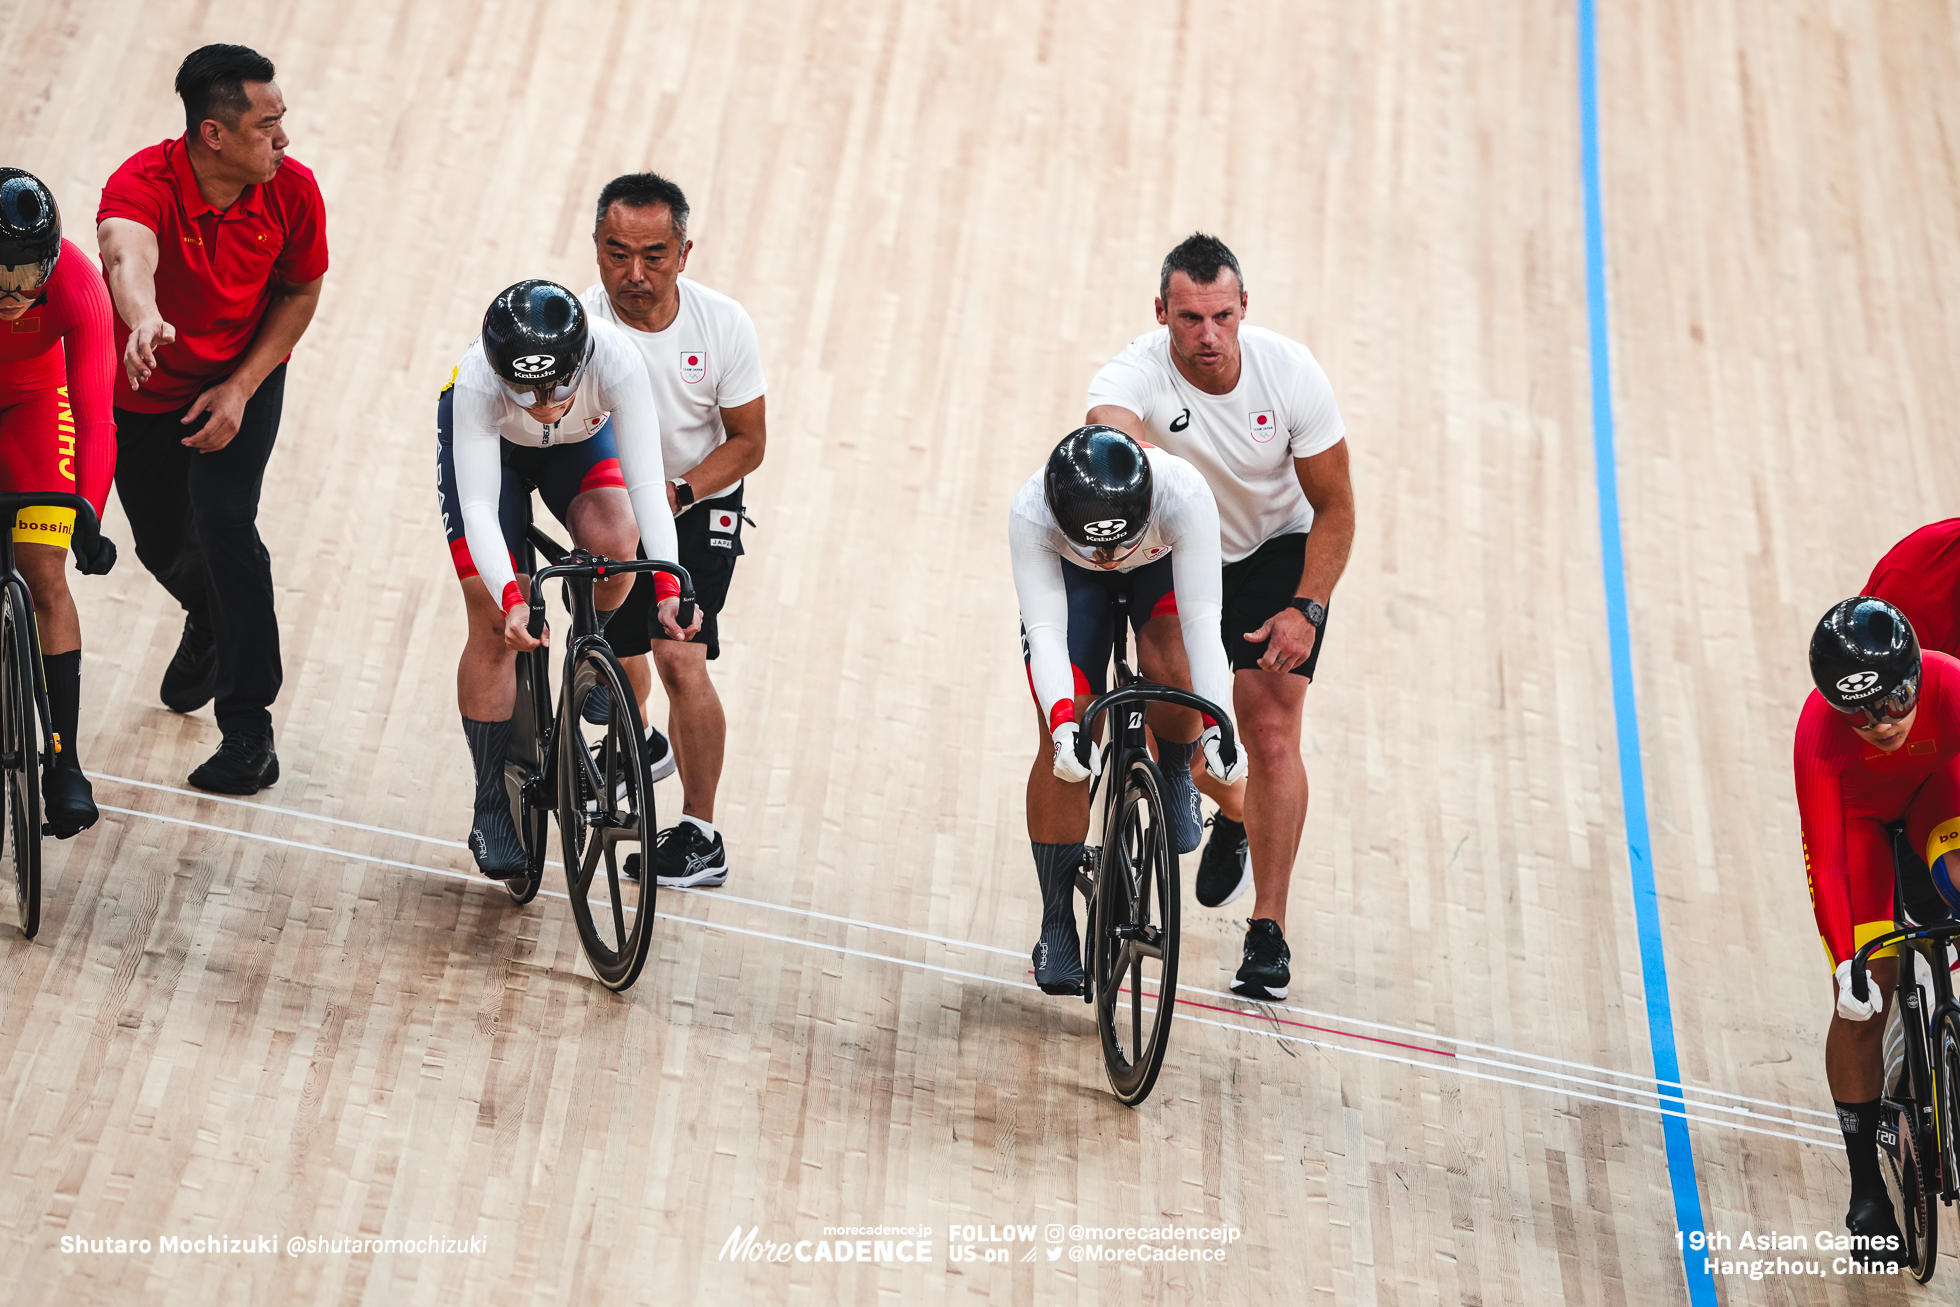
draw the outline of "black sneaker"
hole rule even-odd
[[[674,775],[677,769],[677,759],[668,739],[657,727],[649,723],[645,729],[645,748],[651,780],[656,782]]]
[[[1263,1001],[1277,1001],[1286,999],[1290,977],[1290,951],[1276,920],[1248,919],[1242,965],[1230,987],[1233,993],[1244,998]]]
[[[1892,1261],[1904,1257],[1905,1242],[1888,1195],[1882,1190],[1868,1194],[1854,1190],[1846,1217],[1846,1228],[1861,1241],[1860,1246],[1852,1251],[1852,1256],[1862,1260]]]
[[[270,734],[259,737],[236,735],[226,736],[213,756],[189,774],[189,784],[212,793],[250,795],[273,785],[279,779],[279,767]]]
[[[500,804],[490,810],[475,813],[468,844],[478,869],[487,877],[500,880],[527,874],[529,866],[508,804]]]
[[[47,830],[59,839],[68,839],[92,826],[100,816],[92,795],[92,786],[79,766],[51,766],[43,771],[42,792]]]
[[[1213,828],[1204,848],[1195,883],[1195,897],[1203,907],[1216,908],[1231,904],[1253,884],[1245,825],[1224,817],[1221,811],[1207,822]]]
[[[193,617],[187,616],[179,644],[161,682],[160,697],[167,708],[177,713],[190,713],[210,702],[214,695],[217,671],[214,638],[208,627]]]
[[[1032,958],[1037,984],[1045,994],[1079,996],[1084,993],[1085,973],[1080,954],[1080,944],[1073,926],[1056,926],[1045,930],[1033,951]]]
[[[718,831],[711,841],[692,822],[684,820],[660,832],[656,840],[655,860],[657,884],[667,887],[712,887],[724,884],[729,870],[722,836]]]
[[[1203,836],[1202,809],[1200,795],[1189,768],[1163,768],[1165,783],[1163,795],[1167,821],[1172,835],[1175,852],[1181,856],[1197,848]]]

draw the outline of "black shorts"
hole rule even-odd
[[[719,658],[719,614],[725,604],[736,560],[743,552],[743,488],[739,487],[730,494],[690,506],[675,519],[680,565],[688,571],[702,615],[702,627],[690,643],[705,647],[707,659]],[[606,630],[607,640],[618,657],[649,653],[652,638],[670,639],[659,626],[654,606],[654,573],[642,573]]]
[[[1167,555],[1130,571],[1091,570],[1065,562],[1061,565],[1068,605],[1067,643],[1077,695],[1099,695],[1107,689],[1115,632],[1111,619],[1114,595],[1127,595],[1129,623],[1134,634],[1155,615],[1177,615],[1171,555]],[[1029,664],[1030,689],[1032,693],[1031,654],[1023,629],[1022,642],[1025,665]]]
[[[1267,642],[1251,642],[1243,638],[1290,604],[1296,596],[1304,563],[1306,533],[1289,533],[1269,539],[1244,558],[1223,566],[1221,637],[1233,671],[1258,670],[1258,661],[1266,653]],[[1312,679],[1325,642],[1325,622],[1308,657],[1290,672]]]

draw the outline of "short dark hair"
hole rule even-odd
[[[216,119],[235,130],[241,116],[251,108],[251,99],[244,89],[245,82],[272,82],[276,73],[272,62],[247,46],[211,43],[191,52],[182,62],[175,78],[175,90],[184,102],[188,135],[195,136],[203,120]]]
[[[690,210],[683,191],[677,184],[653,172],[642,172],[619,176],[606,184],[599,194],[595,218],[595,231],[602,224],[609,209],[616,202],[631,208],[646,208],[662,204],[668,207],[678,236],[684,240]]]
[[[1217,280],[1222,270],[1229,268],[1244,292],[1244,278],[1238,262],[1228,247],[1216,237],[1200,232],[1195,232],[1171,250],[1162,263],[1159,298],[1167,303],[1169,283],[1174,272],[1184,272],[1197,285],[1208,285]]]

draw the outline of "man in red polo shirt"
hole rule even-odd
[[[1921,527],[1896,544],[1876,565],[1862,593],[1885,600],[1901,610],[1911,624],[1922,647],[1960,657],[1960,518],[1951,518]]]
[[[311,171],[285,155],[284,104],[270,61],[244,46],[208,45],[186,56],[175,81],[186,110],[187,134],[140,151],[119,168],[104,188],[97,221],[102,264],[118,314],[117,332],[128,389],[118,388],[115,412],[120,455],[116,481],[141,561],[188,613],[182,639],[164,678],[160,697],[173,711],[190,712],[213,699],[223,741],[216,754],[189,775],[192,785],[219,793],[250,794],[278,780],[270,711],[283,679],[270,561],[255,524],[262,481],[280,419],[287,357],[313,317],[328,262],[323,202]]]

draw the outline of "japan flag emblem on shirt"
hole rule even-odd
[[[731,509],[716,508],[711,511],[709,522],[710,530],[718,533],[731,534],[735,532],[738,514]]]
[[[706,367],[705,353],[700,350],[682,350],[680,356],[680,369],[682,378],[688,385],[696,384],[702,381],[705,375]]]
[[[1277,430],[1274,410],[1253,412],[1250,416],[1250,430],[1252,438],[1259,443],[1270,442]]]

